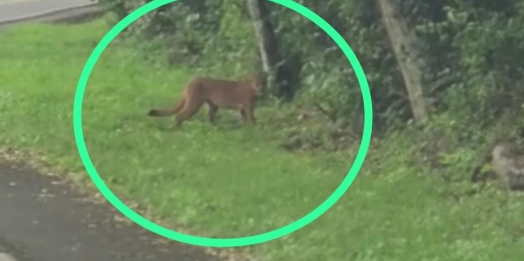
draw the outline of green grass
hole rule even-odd
[[[281,227],[311,211],[330,194],[344,177],[356,153],[356,147],[344,153],[317,155],[291,154],[279,149],[272,138],[278,130],[271,123],[280,112],[275,108],[261,108],[257,113],[261,128],[242,128],[236,114],[221,112],[220,128],[211,127],[206,121],[204,111],[186,123],[183,130],[169,132],[173,119],[150,119],[144,115],[150,107],[171,105],[186,81],[193,76],[188,70],[180,69],[155,68],[140,59],[137,51],[119,42],[110,45],[97,64],[88,84],[83,105],[83,128],[89,153],[100,175],[117,195],[136,200],[152,213],[203,236],[228,237],[248,236]],[[467,261],[521,260],[524,255],[524,205],[521,197],[492,193],[484,193],[454,201],[449,195],[454,186],[439,181],[430,171],[412,164],[405,150],[411,143],[407,135],[400,139],[385,139],[382,145],[372,150],[361,173],[345,196],[327,213],[303,229],[281,239],[253,247],[251,252],[261,260],[342,261],[400,260]],[[108,28],[101,19],[84,25],[65,26],[51,25],[28,25],[0,31],[0,146],[36,152],[47,156],[49,163],[74,170],[82,169],[73,137],[72,120],[72,103],[78,77],[89,54]],[[89,180],[84,172],[83,179]]]

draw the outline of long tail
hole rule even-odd
[[[163,109],[151,109],[148,114],[148,116],[155,117],[163,117],[173,115],[177,113],[183,108],[185,101],[185,100],[183,97],[173,108]]]

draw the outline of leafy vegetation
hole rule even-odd
[[[296,97],[289,103],[266,101],[256,110],[260,125],[253,129],[241,127],[236,115],[222,112],[218,129],[210,126],[201,112],[179,132],[167,131],[173,121],[145,118],[149,107],[170,104],[189,78],[196,75],[233,77],[250,72],[259,66],[258,49],[249,16],[242,0],[182,1],[166,6],[138,20],[103,53],[89,81],[83,107],[84,132],[90,155],[101,176],[118,196],[136,200],[150,212],[170,221],[173,227],[187,228],[197,235],[224,237],[258,234],[287,224],[309,212],[327,197],[344,177],[359,145],[363,109],[358,85],[348,62],[330,39],[306,19],[280,6],[270,5],[270,16],[279,38],[279,47],[286,57],[299,57],[301,83]],[[468,1],[464,0],[394,1],[416,39],[424,64],[424,92],[430,106],[430,121],[422,125],[413,124],[410,105],[401,74],[374,1],[341,0],[319,1],[300,1],[326,19],[344,36],[361,61],[371,86],[375,117],[374,140],[362,171],[346,195],[327,213],[304,229],[278,240],[248,249],[257,259],[270,261],[289,260],[447,260],[520,260],[524,253],[523,201],[520,193],[504,193],[491,180],[471,184],[471,174],[493,142],[503,138],[519,141],[521,137],[523,93],[521,82],[524,28],[524,5],[517,1]],[[8,131],[0,132],[0,145],[39,152],[47,157],[47,163],[82,171],[74,142],[71,124],[72,99],[80,71],[92,49],[114,21],[141,5],[142,1],[105,0],[117,14],[82,25],[26,25],[0,32],[0,80],[0,126]],[[489,166],[482,166],[482,172],[489,172]]]

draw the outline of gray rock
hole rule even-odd
[[[509,190],[524,190],[524,155],[518,149],[515,145],[507,143],[502,143],[495,146],[492,152],[492,165],[495,172],[499,178],[505,182],[505,184]]]

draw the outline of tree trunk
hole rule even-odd
[[[267,86],[277,98],[288,98],[293,96],[294,92],[293,86],[290,81],[285,80],[288,65],[287,67],[282,61],[278,46],[278,42],[271,23],[268,18],[269,12],[266,6],[266,0],[246,0],[246,2],[252,22],[257,40],[264,73],[266,74],[268,86]]]
[[[406,24],[401,18],[397,16],[394,5],[391,0],[375,0],[382,16],[382,21],[388,35],[389,40],[401,71],[403,79],[409,98],[412,112],[414,117],[417,122],[425,122],[427,119],[427,104],[425,100],[423,92],[421,64],[417,56],[418,53],[414,44],[415,40],[414,36],[410,33]]]

